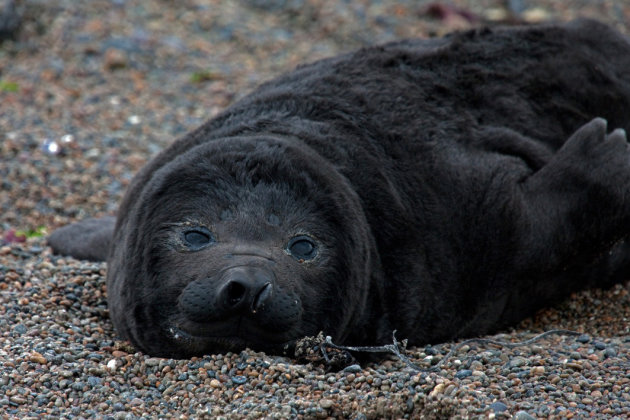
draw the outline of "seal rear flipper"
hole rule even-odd
[[[115,217],[109,216],[101,218],[91,218],[75,223],[68,225],[54,231],[48,238],[48,243],[56,254],[67,255],[80,259],[95,261],[104,261],[108,258],[110,244],[113,236],[116,221]]]

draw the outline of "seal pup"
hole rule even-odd
[[[339,344],[374,344],[389,341],[394,329],[411,344],[433,343],[492,332],[512,324],[581,288],[610,286],[629,277],[630,259],[626,238],[630,230],[630,153],[625,131],[630,128],[630,42],[616,31],[590,20],[566,24],[472,30],[431,40],[403,40],[307,64],[262,86],[160,153],[135,176],[121,204],[116,218],[83,221],[54,232],[48,240],[57,253],[108,261],[107,285],[110,314],[117,332],[149,355],[181,357],[249,348],[282,353],[297,339],[323,331]]]

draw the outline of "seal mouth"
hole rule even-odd
[[[242,335],[227,334],[223,335],[199,334],[192,333],[180,326],[173,324],[169,324],[164,329],[168,337],[180,348],[191,354],[210,353],[233,351],[239,351],[248,348],[258,351],[280,351],[285,353],[291,349],[295,343],[298,337],[288,339],[266,333],[262,330],[248,331],[247,338]]]

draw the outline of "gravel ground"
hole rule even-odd
[[[87,215],[112,214],[133,174],[162,147],[214,114],[264,80],[304,62],[371,44],[404,37],[434,35],[487,22],[566,20],[579,16],[597,17],[629,33],[630,1],[471,1],[459,0],[436,6],[424,1],[354,0],[244,0],[238,1],[92,0],[84,3],[67,0],[0,0],[0,113],[0,418],[261,418],[417,418],[472,417],[520,419],[590,417],[627,418],[630,414],[630,285],[578,293],[556,307],[542,312],[495,339],[517,341],[557,327],[582,332],[579,336],[555,335],[526,346],[511,349],[473,343],[462,348],[436,371],[431,370],[454,343],[408,349],[408,354],[423,370],[416,373],[394,358],[351,366],[341,372],[330,372],[318,362],[300,363],[291,359],[247,351],[182,360],[150,358],[118,340],[108,319],[103,265],[53,256],[40,235]]]

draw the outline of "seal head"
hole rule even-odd
[[[325,160],[305,145],[287,139],[257,135],[215,140],[200,144],[153,171],[139,194],[127,199],[127,211],[120,213],[113,242],[120,245],[113,248],[109,258],[108,286],[111,319],[120,333],[148,354],[184,356],[241,349],[245,347],[274,352],[286,350],[298,338],[324,330],[338,339],[347,338],[366,308],[374,250],[370,246],[373,242],[358,198],[343,176]]]

